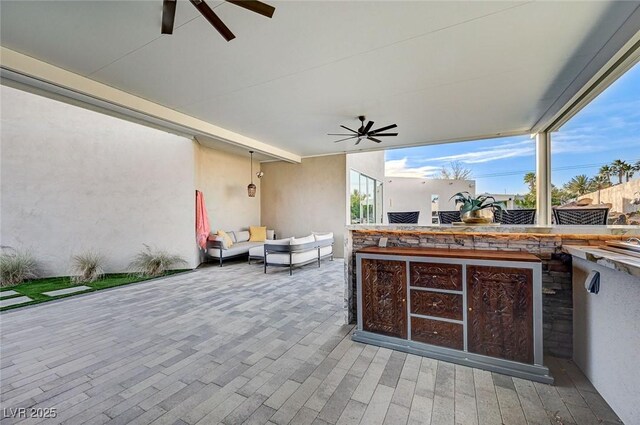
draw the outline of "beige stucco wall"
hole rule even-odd
[[[451,196],[458,192],[466,191],[475,196],[475,182],[471,180],[430,179],[399,177],[386,177],[384,181],[384,196],[385,224],[387,220],[386,212],[420,211],[419,224],[424,225],[431,224],[432,207],[431,202],[432,195],[439,195],[439,211],[456,210],[454,202],[450,200]]]
[[[1,108],[1,205],[0,244],[30,249],[43,266],[46,275],[68,275],[70,255],[89,249],[96,249],[106,257],[107,272],[123,271],[144,243],[176,253],[188,260],[188,267],[195,267],[197,259],[194,232],[194,149],[192,140],[3,86],[0,90]]]
[[[282,162],[272,162],[262,163],[262,170],[265,174],[262,180],[261,208],[262,224],[274,228],[278,237],[305,236],[314,231],[321,232],[330,231],[334,233],[335,240],[334,251],[336,257],[343,257],[347,206],[345,193],[347,186],[346,154],[308,158],[304,158],[300,164],[294,164]]]
[[[640,210],[640,206],[636,205],[631,205],[631,200],[637,197],[633,194],[640,192],[640,178],[636,178],[622,184],[617,185],[581,196],[577,199],[589,198],[592,199],[594,204],[601,203],[611,203],[612,205],[611,212],[617,212],[628,213],[635,212]]]
[[[573,289],[574,361],[625,424],[640,424],[640,385],[640,370],[637,366],[637,358],[640,347],[640,334],[637,329],[640,318],[640,308],[638,302],[640,298],[640,279],[578,258],[573,257]],[[584,282],[591,270],[600,271],[600,290],[598,294],[591,294],[586,291]]]
[[[257,188],[256,198],[248,198],[247,189],[251,176],[249,153],[243,156],[208,148],[195,143],[195,162],[196,188],[204,193],[210,225],[213,232],[218,229],[227,230],[238,230],[247,228],[251,225],[260,225],[260,217],[261,179],[256,178],[255,173],[260,170],[260,163],[254,159],[253,168],[253,181]]]
[[[366,152],[351,154],[347,154],[347,169],[350,170],[352,169],[380,181],[384,181],[385,171],[385,151],[375,151],[373,152]]]

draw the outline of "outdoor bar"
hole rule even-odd
[[[580,359],[590,332],[584,318],[588,297],[584,287],[590,268],[585,259],[591,259],[593,268],[608,268],[599,285],[610,294],[619,290],[617,283],[640,273],[640,258],[636,258],[637,268],[633,267],[633,257],[618,253],[616,263],[601,257],[607,252],[600,249],[608,241],[624,241],[639,234],[638,228],[618,226],[463,226],[391,224],[387,225],[350,225],[345,242],[345,301],[348,323],[358,323],[353,339],[413,353],[479,367],[545,382],[552,382],[553,377],[547,374],[541,354]],[[528,281],[517,274],[508,275],[503,282],[485,276],[485,282],[506,285],[522,283],[531,291],[531,298],[524,304],[515,302],[510,306],[498,303],[503,310],[493,317],[480,317],[473,300],[474,286],[483,283],[473,277],[479,272],[474,259],[484,266],[494,267],[493,271],[515,271],[514,267],[533,269]],[[491,336],[502,338],[503,352],[484,352],[476,346],[478,337],[485,346],[492,345]],[[388,294],[382,286],[392,284],[393,266],[400,263],[398,281],[403,288],[396,294],[390,286]],[[509,345],[525,343],[535,357],[519,356],[509,351]],[[606,361],[596,362],[591,357],[585,374],[612,367]],[[601,323],[600,333],[608,320],[602,308],[598,313],[603,317],[590,317],[590,323]],[[393,308],[396,298],[401,305],[394,316],[385,317],[384,309]],[[385,319],[401,325],[395,333],[384,326]],[[362,288],[365,281],[370,289],[373,274],[374,295],[369,294]],[[618,313],[631,319],[637,308]],[[633,290],[640,291],[627,285],[625,297],[633,296]],[[520,340],[523,329],[527,329],[529,341]],[[459,264],[458,272],[445,269],[452,264]],[[381,238],[387,238],[386,247],[378,247]],[[442,287],[457,280],[459,287]],[[515,287],[514,292],[507,296],[519,296],[521,290]],[[381,264],[366,264],[372,259],[382,260]],[[626,338],[625,347],[638,344]],[[368,312],[375,317],[371,319],[363,318]],[[571,257],[580,254],[582,258],[576,261]],[[378,296],[380,304],[372,307]],[[620,257],[632,259],[625,263]],[[438,267],[425,268],[425,264]],[[514,341],[504,341],[511,336]]]

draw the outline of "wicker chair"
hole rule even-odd
[[[388,222],[391,223],[417,224],[419,216],[419,211],[412,211],[410,212],[387,212]]]
[[[494,221],[497,223],[512,225],[524,225],[535,224],[536,209],[516,209],[514,210],[503,210],[505,211],[497,210],[494,213]]]
[[[608,216],[609,208],[554,208],[553,213],[555,220],[555,224],[562,225],[606,225]]]
[[[456,210],[457,211],[437,211],[438,215],[440,224],[451,224],[454,222],[460,222],[461,220],[460,211]]]

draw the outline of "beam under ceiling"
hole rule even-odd
[[[80,103],[112,111],[118,115],[130,117],[136,122],[148,124],[156,128],[163,128],[183,135],[196,136],[201,135],[230,144],[259,152],[275,158],[294,163],[301,163],[301,157],[295,154],[249,137],[228,130],[131,94],[19,53],[4,47],[0,47],[1,66],[3,85],[8,80],[13,81],[15,86],[26,88],[32,87],[36,91],[49,91],[61,98],[68,98]]]

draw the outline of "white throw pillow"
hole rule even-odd
[[[267,229],[266,233],[267,237],[267,240],[274,240],[275,234],[275,232],[276,231]]]
[[[235,232],[235,236],[236,240],[235,242],[239,242],[237,243],[249,241],[250,237],[250,232],[248,231],[237,231],[239,232]]]
[[[315,238],[316,241],[332,239],[334,238],[333,232],[325,233],[314,232],[313,234]]]
[[[299,238],[292,238],[291,244],[293,245],[296,244],[304,244],[308,243],[315,242],[315,238],[313,234],[310,235],[305,237]]]

